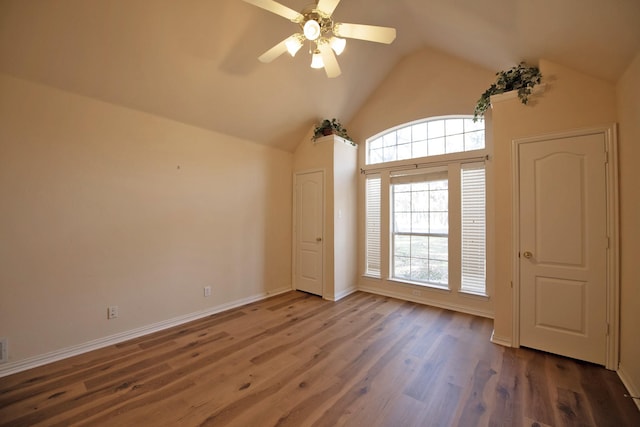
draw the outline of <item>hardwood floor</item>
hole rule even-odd
[[[74,425],[101,426],[445,426],[640,426],[640,413],[632,401],[622,396],[626,392],[616,374],[597,366],[531,350],[504,348],[490,343],[491,320],[359,292],[335,303],[299,292],[292,292],[147,336],[0,379],[0,426],[65,426]]]

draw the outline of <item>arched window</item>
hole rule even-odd
[[[474,122],[471,116],[452,116],[426,119],[402,125],[379,134],[367,140],[366,163],[367,165],[432,156],[471,151],[485,149],[484,121]]]
[[[448,290],[466,294],[487,295],[486,280],[486,174],[485,161],[487,154],[483,121],[474,122],[470,115],[430,118],[398,126],[368,139],[366,143],[365,190],[365,275],[385,280]],[[380,250],[388,246],[389,251]]]

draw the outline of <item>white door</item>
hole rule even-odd
[[[295,209],[296,229],[294,229],[296,246],[294,272],[296,289],[322,296],[323,292],[323,203],[324,196],[323,187],[323,172],[318,172],[296,174],[296,204]]]
[[[523,143],[519,147],[519,205],[520,339],[521,345],[600,364],[605,364],[607,345],[607,221],[606,142],[603,134],[587,134]]]

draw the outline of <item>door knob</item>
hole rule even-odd
[[[317,237],[316,240],[317,242],[321,242],[322,240],[322,238],[321,237]]]
[[[532,258],[533,256],[533,254],[529,251],[525,251],[523,254],[524,257],[528,259]]]

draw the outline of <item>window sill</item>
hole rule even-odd
[[[427,288],[432,290],[439,291],[447,293],[451,293],[451,291],[448,287],[435,285],[433,284],[429,284],[398,279],[396,278],[389,278],[388,281],[390,283],[405,285],[418,286],[423,288]]]
[[[461,296],[466,297],[473,299],[485,300],[486,301],[490,300],[490,296],[486,294],[475,293],[467,291],[459,290],[458,292]]]

